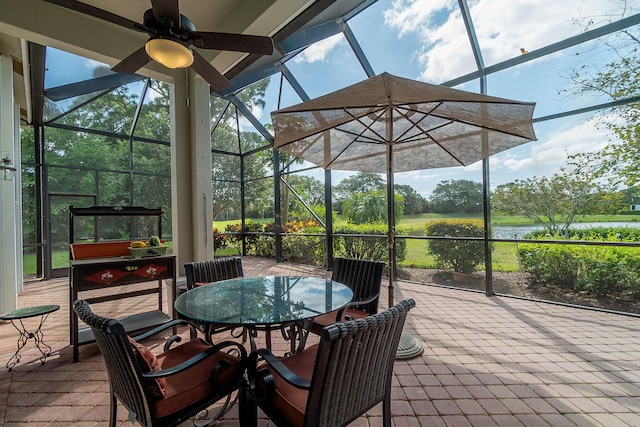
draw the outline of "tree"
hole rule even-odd
[[[356,192],[367,193],[372,190],[383,190],[385,187],[385,182],[378,173],[360,172],[359,173],[350,177],[344,179],[338,184],[334,186],[332,190],[334,198],[333,208],[338,212],[343,212],[342,202]]]
[[[68,216],[69,199],[88,204],[88,197],[97,197],[97,205],[129,205],[151,207],[161,207],[164,211],[165,235],[171,235],[169,116],[168,83],[152,81],[150,90],[155,91],[154,96],[147,96],[134,123],[141,95],[133,93],[131,85],[122,86],[89,102],[92,95],[79,96],[69,104],[62,104],[68,109],[66,115],[53,103],[45,102],[45,114],[49,121],[43,132],[43,159],[47,166],[47,190],[51,193],[70,195],[52,197],[50,209],[52,219],[50,223],[52,239],[51,246],[55,247],[54,241],[65,244],[68,236],[67,223],[58,219]],[[100,232],[109,237],[123,227],[121,223],[112,227],[104,226]],[[30,189],[35,179],[35,170],[29,170],[25,184]],[[26,203],[25,216],[30,217],[34,214],[32,200]],[[146,138],[153,141],[137,141],[127,138],[133,126],[133,135]],[[32,155],[24,158],[26,162],[35,160]],[[103,72],[98,69],[93,74],[97,76]],[[24,152],[34,152],[32,148],[25,148]],[[82,195],[71,199],[72,195]]]
[[[482,184],[468,180],[449,180],[438,183],[432,193],[429,203],[431,211],[439,213],[469,213],[482,212],[483,207]]]
[[[640,91],[640,30],[638,26],[633,26],[615,33],[602,41],[612,52],[612,60],[604,65],[598,63],[591,65],[585,64],[569,72],[575,86],[568,92],[576,96],[598,94],[604,95],[612,101],[620,101],[637,96]],[[609,130],[617,138],[598,153],[584,153],[574,156],[575,163],[587,166],[593,177],[606,178],[610,181],[619,180],[629,186],[640,182],[640,170],[637,166],[640,162],[640,103],[636,102],[614,106],[603,114],[597,125]],[[602,24],[602,18],[586,17],[575,21],[585,31]],[[619,16],[604,20],[611,21],[626,17],[630,9],[626,0],[619,1]]]
[[[343,205],[343,215],[355,224],[374,223],[387,222],[388,213],[386,191],[378,190],[371,190],[368,192],[355,192],[345,199]],[[403,207],[403,196],[400,194],[394,194],[394,209],[395,222],[398,223],[402,217]]]
[[[317,179],[312,177],[298,174],[289,174],[289,184],[295,192],[309,207],[318,206],[324,206],[324,184]],[[289,198],[289,220],[299,220],[311,218],[311,215],[303,204],[297,197],[293,196]],[[285,188],[287,192],[290,189]]]
[[[636,186],[630,187],[625,189],[621,191],[622,195],[622,201],[621,210],[628,211],[630,205],[636,205],[640,204],[640,187]]]
[[[575,174],[557,174],[550,177],[531,178],[523,181],[519,180],[498,186],[492,194],[492,207],[509,215],[522,215],[536,223],[541,225],[552,235],[566,235],[569,227],[579,215],[614,212],[620,201],[621,193],[608,193],[601,189],[598,185]]]
[[[213,215],[214,221],[220,214],[225,213],[225,219],[236,219],[240,217],[241,183],[245,181],[245,207],[247,215],[258,218],[273,217],[273,179],[268,177],[272,172],[272,154],[269,143],[257,131],[240,131],[239,122],[242,114],[233,107],[228,108],[225,99],[213,97],[211,104],[211,116],[217,118],[222,115],[211,137],[212,153],[212,185]],[[238,98],[249,108],[264,108],[264,98],[269,79],[265,79],[249,86],[238,94]]]
[[[404,215],[410,215],[419,214],[427,212],[428,203],[426,199],[414,190],[411,186],[407,185],[395,185],[394,188],[395,192],[403,196],[404,204]]]

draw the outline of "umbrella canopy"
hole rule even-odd
[[[274,148],[283,151],[327,169],[387,173],[390,268],[389,304],[393,304],[393,280],[394,262],[392,252],[394,235],[393,212],[393,173],[397,172],[468,165],[500,152],[536,139],[532,124],[532,117],[535,104],[482,95],[403,78],[384,73],[335,92],[271,113],[275,136]]]

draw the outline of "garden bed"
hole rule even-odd
[[[598,298],[586,292],[577,292],[550,285],[538,284],[534,283],[530,274],[518,272],[507,272],[493,271],[493,288],[496,293],[582,306],[599,308],[629,313],[640,314],[640,301],[622,298],[618,299],[603,297]],[[473,275],[474,281],[467,277],[462,280],[454,276],[452,271],[433,269],[406,268],[398,270],[398,278],[404,280],[483,291],[485,290],[484,272],[479,272]]]

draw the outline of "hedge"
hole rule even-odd
[[[631,247],[580,245],[544,244],[525,243],[519,245],[518,254],[524,271],[531,273],[536,281],[540,283],[551,284],[571,291],[585,291],[595,296],[612,296],[616,298],[623,296],[640,297],[640,248]],[[618,237],[599,238],[600,241],[619,241]],[[589,240],[598,240],[594,235],[589,235]]]

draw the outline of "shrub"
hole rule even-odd
[[[227,247],[229,243],[229,239],[227,235],[223,233],[222,234],[218,228],[214,228],[213,230],[214,246],[214,250],[216,250],[223,249]]]
[[[258,236],[254,234],[244,234],[244,238],[245,246],[248,253],[254,250],[258,240]],[[262,231],[262,225],[259,223],[255,223],[247,220],[243,229],[243,233],[257,233]]]
[[[381,237],[356,237],[334,236],[334,257],[345,257],[359,259],[367,259],[377,261],[388,262],[388,256],[387,240],[388,226],[385,224],[365,224],[357,225],[349,224],[333,228],[335,234],[381,235]],[[396,239],[396,253],[397,263],[402,261],[406,258],[407,247],[406,240],[402,239]],[[396,227],[396,235],[402,235],[406,234],[406,230]]]
[[[453,268],[454,271],[462,273],[470,274],[476,271],[477,266],[484,261],[484,242],[472,240],[448,240],[430,240],[427,245],[427,251],[435,258],[437,263],[440,267]],[[425,227],[425,236],[466,237],[483,237],[484,230],[482,221],[478,220],[441,220],[428,222]]]
[[[536,281],[553,284],[563,287],[569,288],[573,288],[577,278],[578,266],[570,246],[560,245],[519,244],[518,255],[524,271],[531,273]]]
[[[225,227],[225,231],[227,238],[228,243],[236,248],[238,255],[242,254],[241,247],[242,240],[240,235],[241,229],[241,224],[227,224]]]
[[[601,240],[622,241],[635,242],[640,241],[640,228],[630,227],[618,227],[614,228],[604,227],[592,227],[584,229],[575,229],[571,228],[567,230],[567,237],[559,235],[550,236],[546,230],[535,230],[523,236],[524,239],[529,239],[540,240],[547,239],[562,240],[567,238],[581,240]]]
[[[606,246],[553,245],[527,243],[519,245],[518,252],[524,271],[531,273],[537,282],[555,285],[568,290],[579,291],[585,291],[595,296],[611,296],[617,298],[623,293],[634,297],[640,296],[640,251],[636,248]],[[602,241],[618,241],[617,236],[598,239]],[[598,240],[591,234],[588,240]]]
[[[275,256],[275,238],[270,236],[258,236],[254,245],[249,253],[249,254],[261,257],[274,258]]]
[[[324,256],[319,258],[320,252],[317,247],[323,242],[325,236],[305,236],[300,234],[313,234],[322,233],[317,222],[312,220],[307,220],[303,221],[294,221],[288,222],[280,227],[280,231],[282,234],[282,256],[290,261],[313,265],[323,265]],[[262,236],[253,236],[256,242],[249,249],[249,253],[258,256],[275,258],[275,236]],[[262,230],[257,230],[267,233],[274,233],[276,229],[274,221],[264,225]]]

